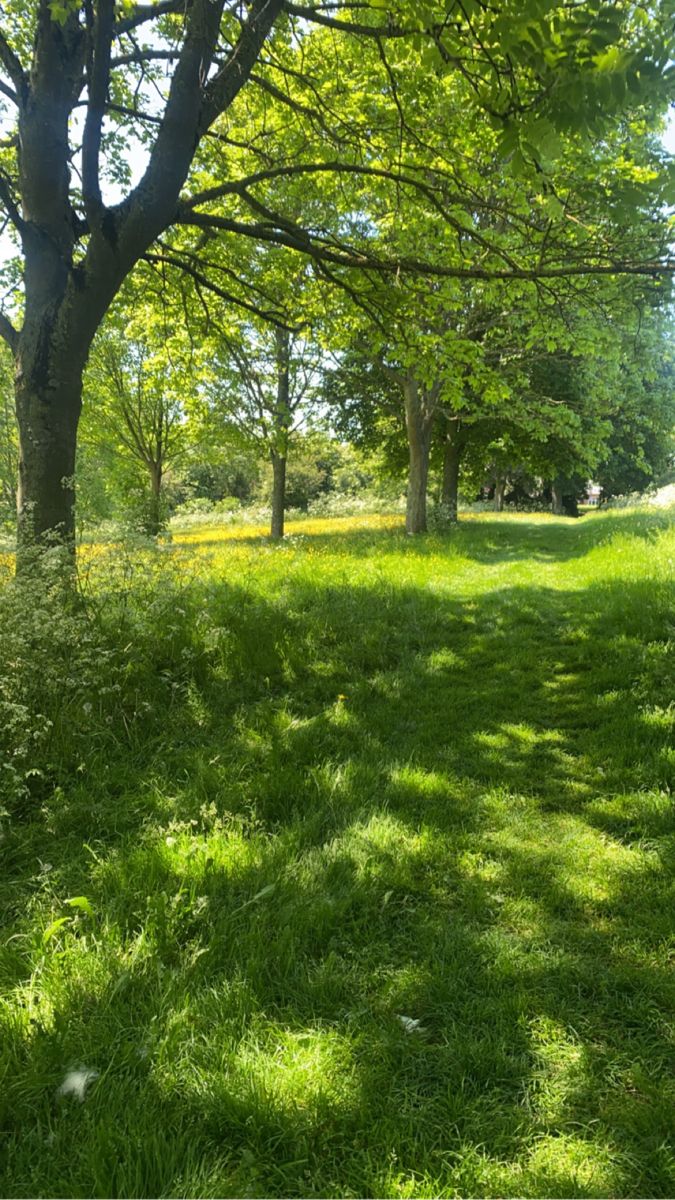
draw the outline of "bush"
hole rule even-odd
[[[372,492],[364,492],[360,494],[344,494],[333,492],[318,497],[308,505],[307,516],[341,516],[362,515],[380,513],[400,512],[405,510],[405,499],[400,496],[394,499],[373,494]]]
[[[220,514],[233,514],[241,510],[241,502],[234,496],[226,496],[214,504],[214,511]]]
[[[241,503],[236,497],[228,496],[216,501],[206,497],[193,497],[183,502],[174,509],[172,517],[180,522],[185,517],[216,514],[223,515],[233,514],[241,509]]]
[[[39,565],[20,579],[13,579],[0,589],[0,750],[2,777],[0,781],[3,815],[14,811],[37,790],[50,772],[59,727],[76,728],[87,716],[87,706],[92,707],[91,694],[112,682],[110,666],[111,651],[103,645],[93,625],[86,620],[66,580],[67,567],[61,551],[50,551]]]
[[[4,817],[20,815],[92,766],[92,752],[105,764],[129,752],[130,744],[152,736],[154,719],[161,730],[174,681],[180,681],[189,661],[190,622],[187,617],[179,638],[178,662],[172,664],[171,680],[158,659],[158,630],[162,631],[161,645],[173,657],[174,631],[183,620],[185,584],[179,584],[163,553],[153,542],[141,549],[89,554],[89,569],[96,577],[95,589],[89,586],[86,564],[77,589],[72,583],[72,565],[60,549],[48,552],[34,568],[0,586],[0,811]]]
[[[215,511],[215,503],[211,498],[205,497],[191,497],[175,507],[172,516],[178,518],[187,515],[206,513],[211,513]]]

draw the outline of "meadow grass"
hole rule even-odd
[[[59,614],[48,596],[31,616],[14,584],[0,589],[7,786],[1,876],[0,1192],[14,1196],[670,1196],[675,1195],[673,977],[672,651],[675,538],[669,513],[640,511],[566,519],[475,516],[448,533],[407,540],[396,517],[302,522],[279,547],[247,527],[189,530],[158,551],[89,550],[81,563],[86,608]],[[58,1093],[68,1071],[96,1070],[82,1098]]]

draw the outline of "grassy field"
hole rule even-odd
[[[449,534],[406,540],[397,518],[303,522],[281,548],[248,530],[199,529],[157,551],[87,552],[81,565],[88,610],[58,613],[48,595],[30,612],[19,589],[0,587],[0,733],[6,796],[1,872],[0,1191],[4,1196],[392,1196],[674,1196],[674,1052],[672,736],[674,527],[668,513],[635,511],[566,520],[479,516]],[[79,1097],[59,1093],[68,1071],[95,1070]]]

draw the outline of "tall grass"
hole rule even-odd
[[[193,530],[158,551],[87,550],[80,565],[85,608],[65,606],[48,586],[34,605],[9,581],[0,590],[0,694],[3,788],[0,1094],[0,1190],[4,1195],[201,1196],[667,1196],[673,1194],[672,887],[672,640],[674,535],[666,512],[621,512],[575,521],[475,516],[450,533],[407,540],[396,517],[303,523],[280,548],[249,530]],[[58,1093],[69,1071],[94,1071],[77,1093]]]

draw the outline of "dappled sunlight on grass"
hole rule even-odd
[[[534,1185],[542,1195],[603,1198],[626,1193],[626,1171],[621,1169],[622,1147],[609,1142],[605,1145],[599,1137],[556,1133],[538,1139],[524,1169],[521,1188],[525,1192]],[[627,1161],[626,1168],[631,1168]]]
[[[92,553],[87,569],[84,668],[70,626],[31,629],[29,650],[41,676],[18,695],[27,712],[45,713],[52,725],[31,752],[36,774],[19,791],[2,839],[4,939],[0,963],[2,1191],[8,1194],[202,1195],[581,1196],[672,1194],[675,1172],[669,1137],[675,1090],[672,1073],[672,837],[672,532],[663,514],[596,514],[579,522],[480,514],[446,534],[406,540],[395,518],[300,523],[303,534],[278,549],[250,530],[192,530],[190,544]],[[67,1071],[98,1070],[81,1104],[56,1095]],[[50,700],[44,679],[56,646],[65,664]],[[7,641],[19,677],[24,648]]]

